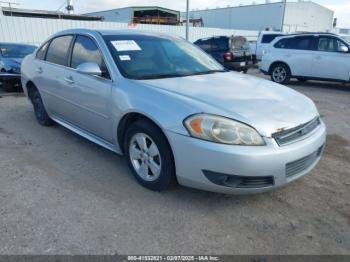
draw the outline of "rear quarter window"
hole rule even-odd
[[[270,43],[276,38],[283,35],[278,34],[265,34],[264,36],[263,34],[262,41],[260,41],[264,44],[268,44]]]

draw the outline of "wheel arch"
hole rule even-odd
[[[157,121],[151,117],[143,113],[135,111],[133,111],[125,113],[119,122],[117,128],[117,141],[121,151],[124,153],[124,142],[126,131],[129,126],[137,121],[142,120],[142,119],[150,122],[158,128],[162,133],[166,139],[172,151],[171,143],[170,143],[169,139],[164,130],[161,126],[158,121]]]
[[[290,66],[285,61],[281,61],[280,60],[273,62],[270,66],[268,71],[270,75],[272,74],[272,70],[275,65],[280,64],[284,64],[289,70],[289,71],[291,74],[292,76],[292,72]]]
[[[28,98],[31,100],[33,94],[35,90],[39,90],[38,89],[34,83],[34,81],[33,83],[30,79],[26,84],[25,87],[27,94]]]

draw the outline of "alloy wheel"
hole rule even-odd
[[[280,83],[284,82],[287,76],[287,73],[285,68],[283,67],[280,66],[276,67],[273,71],[273,77],[274,81]]]
[[[161,165],[161,160],[160,153],[158,147],[154,141],[147,135],[143,133],[137,133],[131,138],[129,146],[129,156],[133,167],[137,174],[143,179],[150,182],[154,181],[158,179],[160,175],[162,166]]]

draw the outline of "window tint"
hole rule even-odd
[[[302,50],[310,50],[312,49],[312,45],[313,41],[314,38],[310,36],[305,36],[307,37],[295,37],[291,43],[290,47],[291,49]]]
[[[291,38],[284,38],[286,39],[282,39],[277,42],[274,46],[276,48],[286,49],[290,48],[292,40]]]
[[[108,71],[100,51],[95,43],[91,38],[84,36],[77,36],[73,49],[72,56],[71,67],[73,68],[77,68],[80,64],[88,62],[93,62],[99,65],[104,77],[108,78]]]
[[[49,43],[50,42],[48,42],[44,44],[38,51],[36,55],[36,58],[41,60],[45,60],[45,57],[46,53]]]
[[[319,37],[318,46],[318,51],[331,52],[338,52],[340,51],[342,47],[348,47],[343,42],[338,39],[330,37]]]
[[[313,49],[314,37],[310,36],[304,36],[306,37],[302,37],[286,38],[282,39],[276,43],[274,47],[277,48],[286,49],[305,50],[311,50]]]
[[[52,63],[53,63],[66,66],[68,65],[68,57],[69,49],[72,38],[72,36],[61,36],[63,37],[58,37],[52,40],[52,41],[48,49],[46,60]]]
[[[198,48],[183,39],[171,37],[160,37],[144,35],[124,35],[112,35],[104,36],[105,41],[108,46],[112,56],[121,73],[127,78],[136,79],[155,79],[177,77],[181,77],[202,74],[212,74],[225,71],[223,67],[212,58]],[[126,41],[131,44],[130,48],[120,48],[119,45]]]
[[[206,39],[208,40],[200,40],[195,43],[198,46],[202,49],[206,51],[210,51],[211,49],[211,39]]]
[[[266,34],[264,35],[263,35],[262,39],[262,43],[265,44],[271,43],[276,37],[282,36],[282,34]]]
[[[222,37],[218,38],[213,38],[212,41],[212,50],[227,50],[228,48],[228,38],[226,37]]]

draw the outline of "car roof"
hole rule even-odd
[[[10,45],[25,46],[29,46],[36,47],[36,45],[32,44],[19,43],[9,42],[0,42],[0,45]]]
[[[153,36],[157,37],[162,36],[168,36],[169,38],[169,35],[161,33],[148,31],[142,30],[129,29],[113,30],[106,30],[88,29],[84,29],[79,28],[75,29],[70,29],[59,32],[55,34],[56,36],[60,35],[69,34],[77,34],[82,33],[93,34],[99,34],[104,36],[115,35],[136,35]]]

